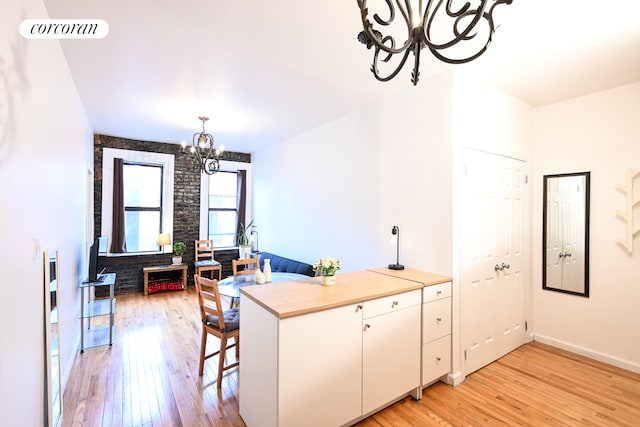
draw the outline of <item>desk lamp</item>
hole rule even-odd
[[[399,227],[397,226],[393,226],[392,231],[392,235],[395,236],[395,240],[392,236],[392,244],[395,244],[397,248],[397,256],[396,263],[394,264],[390,264],[389,263],[388,268],[392,270],[403,270],[404,266],[400,264],[399,263],[399,242],[400,234]]]

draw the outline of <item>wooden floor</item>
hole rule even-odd
[[[245,426],[238,412],[238,370],[231,370],[224,378],[221,393],[216,392],[216,359],[207,361],[203,378],[197,376],[200,334],[200,322],[194,290],[189,291],[118,297],[116,309],[117,332],[114,346],[89,349],[78,355],[64,394],[64,426]],[[616,368],[541,344],[533,343],[524,346],[468,377],[463,384],[454,388],[440,382],[424,390],[423,400],[404,399],[358,424],[362,427],[393,426],[485,426],[489,425],[574,426],[640,426],[640,375]],[[211,349],[218,345],[214,339],[210,339]]]

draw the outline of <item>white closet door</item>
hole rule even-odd
[[[524,343],[524,283],[525,273],[524,228],[525,162],[474,150],[466,150],[464,203],[465,207],[462,217],[461,317],[464,370],[466,375],[493,361]]]

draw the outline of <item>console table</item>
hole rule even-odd
[[[182,290],[186,290],[187,286],[187,272],[188,266],[185,264],[179,264],[175,265],[174,264],[170,265],[156,266],[151,266],[143,267],[144,283],[144,292],[145,296],[148,295],[149,274],[159,273],[175,271],[182,271]]]

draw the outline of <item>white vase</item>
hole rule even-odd
[[[269,284],[272,280],[272,274],[270,262],[270,258],[269,260],[268,258],[264,260],[264,270],[265,282]]]
[[[335,285],[336,283],[336,276],[334,275],[332,276],[321,276],[321,284],[327,286]]]
[[[258,267],[255,273],[255,279],[257,284],[264,284],[266,281],[264,273],[261,271],[259,267]]]

